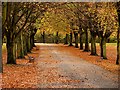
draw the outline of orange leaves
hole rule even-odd
[[[3,78],[3,83],[2,87],[5,88],[36,88],[37,82],[37,76],[36,78],[37,74],[36,67],[35,68],[36,63],[28,63],[29,60],[27,58],[25,59],[17,59],[17,65],[8,65],[4,64],[3,69],[3,76],[2,80]],[[29,54],[30,56],[34,56],[36,59],[38,55],[37,52],[39,51],[34,48],[32,51],[33,54]],[[36,54],[33,53],[36,52]],[[4,58],[6,57],[4,56],[3,56]]]
[[[31,54],[28,54],[31,56],[36,58],[35,63],[28,63],[28,60],[23,59],[19,60],[17,60],[17,64],[19,65],[8,65],[4,64],[3,69],[4,70],[3,75],[3,83],[2,87],[5,88],[39,88],[37,87],[44,88],[80,88],[83,86],[80,86],[90,78],[86,77],[83,79],[80,78],[81,77],[79,73],[85,72],[80,69],[81,68],[76,67],[77,63],[81,62],[76,58],[81,58],[92,63],[100,66],[115,73],[118,71],[118,65],[115,65],[115,60],[116,52],[115,48],[116,46],[107,45],[108,59],[110,60],[101,60],[100,57],[96,56],[91,56],[90,53],[81,51],[78,49],[73,48],[75,47],[67,47],[60,44],[60,46],[55,44],[54,45],[50,44],[43,44],[44,46],[38,50],[35,48],[33,49]],[[100,51],[98,45],[97,48],[97,53],[100,54]],[[68,59],[72,58],[71,57],[71,55],[73,59],[70,60],[70,63]],[[78,76],[79,78],[74,78]],[[66,55],[63,55],[64,53]],[[87,72],[86,72],[86,73],[90,74]],[[61,64],[64,63],[66,64]],[[0,79],[1,81],[1,76]],[[89,86],[84,86],[87,87]],[[57,49],[56,47],[57,45]],[[62,52],[63,54],[61,54]],[[67,54],[68,53],[70,54]],[[69,68],[66,68],[67,67]]]
[[[26,64],[21,63],[23,64],[20,64],[20,61],[18,65],[4,65],[3,80],[3,88],[14,88],[12,87],[17,88],[24,88],[31,87],[35,87],[34,84],[36,84],[37,80],[35,76],[36,76],[36,69],[34,64],[29,64],[31,65],[24,63]]]
[[[31,87],[35,87],[34,84],[36,84],[37,80],[36,82],[37,79],[35,78],[36,74],[36,70],[34,66],[35,65],[10,65],[12,66],[6,65],[8,66],[4,66],[3,79],[3,88],[24,88]]]

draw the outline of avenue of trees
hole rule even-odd
[[[61,41],[60,40],[61,37],[63,41],[64,39],[64,44],[68,44],[69,46],[73,46],[73,40],[75,44],[75,47],[88,52],[89,50],[91,53],[91,55],[97,55],[96,46],[96,38],[98,38],[100,47],[100,55],[103,59],[107,59],[106,52],[106,44],[111,35],[117,36],[117,53],[116,64],[119,64],[120,60],[120,30],[120,2],[96,2],[94,3],[86,2],[56,3],[11,3],[5,2],[7,3],[2,3],[3,10],[2,15],[2,39],[6,37],[7,57],[7,64],[16,64],[16,58],[24,58],[25,55],[29,52],[31,52],[31,49],[35,46],[34,42],[35,33],[37,38],[38,35],[42,37],[42,40],[44,44],[46,41],[46,37],[53,37],[53,41],[57,44]],[[89,43],[91,43],[91,47],[90,48]],[[85,48],[83,44],[83,43],[85,43]],[[80,47],[79,45],[80,42]]]

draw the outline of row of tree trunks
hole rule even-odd
[[[96,33],[92,31],[90,32],[91,36],[91,55],[97,55],[96,48]],[[104,58],[102,59],[107,59],[106,54],[106,40],[108,40],[104,37],[105,38],[101,37],[101,39],[99,40],[101,40],[100,44],[101,56],[102,57]],[[85,47],[84,51],[89,52],[90,51],[89,47],[89,43],[88,32],[87,27],[85,31],[84,29],[85,37]],[[80,32],[80,48],[82,51],[83,47],[83,32]],[[74,32],[75,43],[75,47],[78,48],[78,33]],[[72,46],[72,31],[70,34],[70,37],[69,44],[70,42],[69,46]]]
[[[34,41],[34,36],[36,32],[31,34],[31,35],[21,32],[18,38],[14,39],[11,38],[12,35],[5,36],[7,37],[7,41],[6,45],[7,49],[7,64],[16,64],[16,58],[24,58],[25,54],[26,56],[28,52],[29,54],[34,46],[35,46]]]
[[[34,37],[35,33],[33,34],[32,32],[32,35],[27,34],[23,33],[25,34],[23,35],[22,31],[21,33],[18,44],[17,47],[18,45],[18,55],[17,53],[18,58],[24,58],[24,57],[27,53],[31,53],[32,48],[35,47],[34,41]]]

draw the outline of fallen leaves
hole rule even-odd
[[[74,87],[70,85],[72,84],[76,84],[80,83],[80,80],[75,80],[70,78],[66,76],[60,75],[60,70],[61,69],[52,67],[50,68],[44,68],[44,71],[42,71],[40,70],[38,74],[39,74],[38,81],[39,79],[38,84],[39,86],[37,87],[47,88],[45,87],[50,88],[63,88],[67,87],[67,88],[71,87],[74,88]],[[41,69],[40,67],[39,69]]]
[[[73,48],[75,47],[70,47],[66,46],[59,49],[60,50],[64,52],[65,49],[67,52],[72,52],[73,54],[72,55],[76,56],[74,57],[79,57],[85,60],[97,65],[101,67],[114,73],[118,74],[119,69],[119,65],[117,65],[115,64],[116,60],[117,53],[116,52],[116,46],[113,46],[108,44],[106,48],[107,50],[106,49],[107,53],[107,58],[109,59],[105,60],[101,60],[100,53],[100,48],[97,44],[97,54],[100,56],[94,56],[90,55],[90,52],[83,52],[83,50],[79,50],[79,48],[77,49]]]
[[[36,78],[37,74],[36,63],[29,63],[29,61],[26,57],[26,59],[17,59],[17,65],[9,65],[5,64],[6,60],[4,61],[3,68],[3,72],[2,76],[3,76],[2,78],[3,80],[2,84],[3,82],[2,88],[36,88],[37,82],[37,76]],[[34,52],[38,52],[34,49],[33,49],[32,53],[28,54],[31,56],[34,56],[36,59],[39,54],[35,54],[35,55],[33,54]]]
[[[26,55],[26,59],[17,59],[17,65],[9,65],[5,64],[6,60],[6,53],[3,54],[3,72],[2,76],[3,82],[2,87],[5,88],[39,88],[37,87],[44,88],[78,88],[81,86],[78,86],[79,84],[84,82],[84,80],[79,80],[70,78],[69,76],[63,75],[61,74],[61,70],[56,66],[61,62],[59,59],[59,61],[54,58],[54,59],[52,59],[53,57],[46,51],[48,50],[44,50],[44,53],[47,53],[47,56],[41,57],[39,57],[41,50],[35,48],[31,51],[33,52],[27,55],[34,57],[35,58],[35,62],[34,63],[30,63]],[[84,52],[78,49],[76,49],[73,47],[67,47],[62,45],[61,48],[59,48],[57,49],[64,53],[65,49],[68,52],[72,52],[72,53],[75,57],[79,57],[90,62],[100,66],[106,69],[116,73],[118,72],[118,65],[115,65],[115,58],[116,56],[115,49],[116,48],[107,46],[107,52],[108,60],[101,60],[99,56],[90,56],[90,52]],[[100,53],[100,52],[98,47],[97,46],[98,54]],[[74,62],[78,63],[78,62],[74,60]],[[0,80],[0,86],[1,84],[2,80],[1,82]],[[70,66],[73,67],[74,67],[74,65]],[[1,76],[0,79],[1,81]],[[39,48],[38,46],[37,48]],[[111,51],[112,50],[114,51]],[[40,58],[37,58],[38,57]],[[41,60],[38,60],[39,59]]]

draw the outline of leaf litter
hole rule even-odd
[[[70,79],[70,78],[66,76],[62,76],[59,71],[60,71],[59,68],[55,67],[47,67],[43,69],[42,67],[40,68],[37,67],[38,62],[37,61],[36,59],[34,63],[28,63],[29,61],[26,55],[26,59],[17,59],[17,65],[9,65],[5,64],[6,62],[6,53],[5,51],[2,55],[3,59],[3,73],[2,75],[0,74],[2,77],[2,88],[37,88],[41,86],[41,87],[54,88],[78,88],[78,86],[71,86],[72,83],[79,83],[83,82],[80,80],[76,80]],[[77,56],[94,64],[99,65],[99,66],[104,68],[112,72],[117,73],[118,71],[118,65],[115,65],[116,51],[115,47],[107,47],[107,52],[108,60],[101,60],[99,56],[90,56],[90,52],[84,52],[78,49],[78,50],[73,47],[68,47],[64,46],[64,48],[59,50],[63,51],[66,50],[70,52],[72,51],[73,55]],[[36,50],[36,48],[33,48],[32,53],[28,54],[29,55],[35,58],[38,58],[40,53],[40,50]],[[39,63],[44,64],[56,64],[61,62],[59,61],[45,60],[43,61],[39,61]],[[98,55],[100,52],[99,47],[97,47]],[[57,85],[53,86],[55,85],[53,84],[58,84],[58,87]],[[37,48],[40,48],[38,45]],[[111,50],[112,48],[112,52],[111,54]],[[52,56],[48,57],[51,58],[51,57]],[[1,77],[0,79],[1,81]]]

